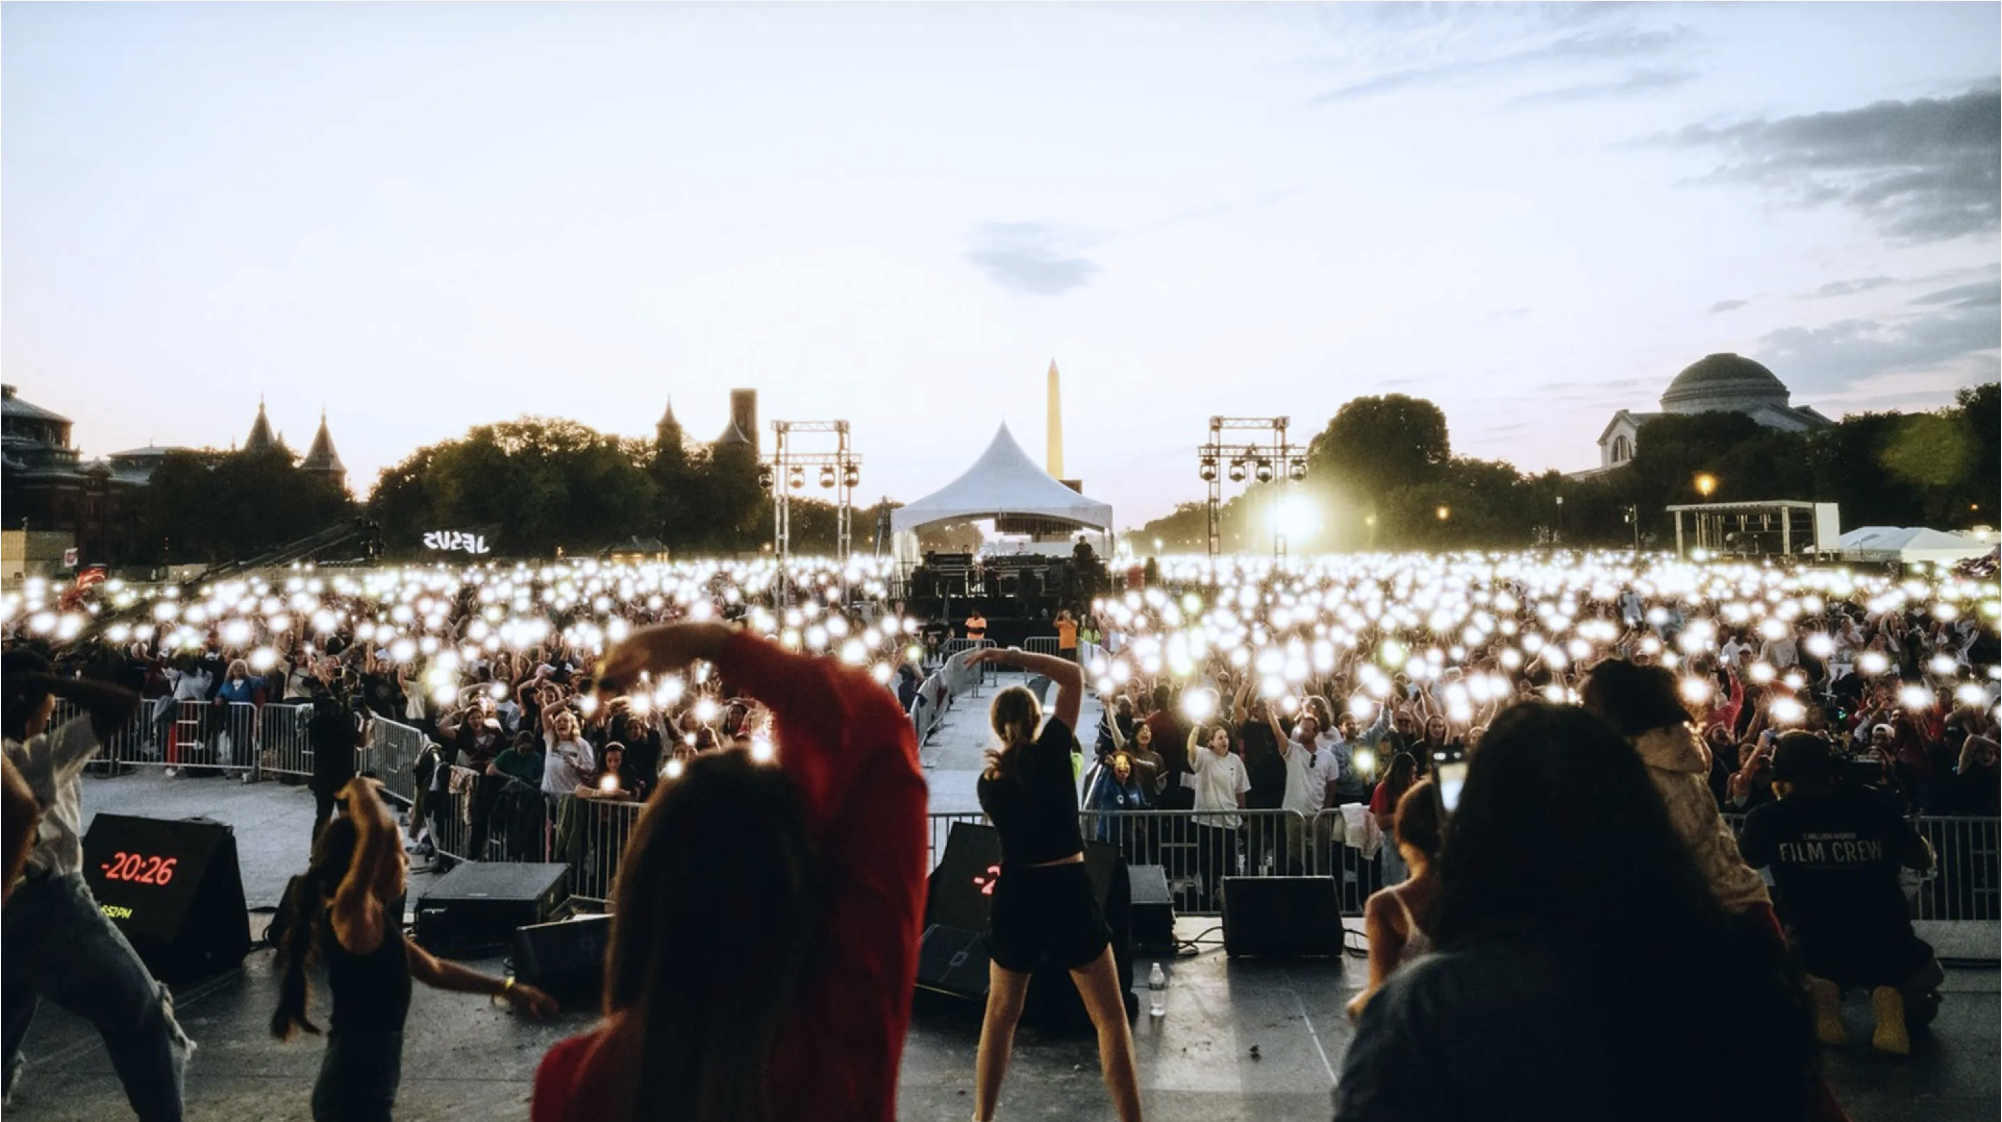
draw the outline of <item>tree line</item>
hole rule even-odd
[[[1253,484],[1221,505],[1219,526],[1224,551],[1270,551],[1280,495],[1301,495],[1319,523],[1309,538],[1290,542],[1291,551],[1521,548],[1558,543],[1578,547],[1673,543],[1671,504],[1788,499],[1840,504],[1842,525],[1924,525],[1947,530],[1997,525],[1998,465],[1998,383],[1987,383],[1959,390],[1953,405],[1926,413],[1861,413],[1818,431],[1795,433],[1769,429],[1736,412],[1660,417],[1646,424],[1631,462],[1576,480],[1556,471],[1526,475],[1507,462],[1453,455],[1445,414],[1431,401],[1396,393],[1348,401],[1309,443],[1307,478],[1301,485]],[[1190,501],[1140,528],[1135,548],[1205,549],[1206,504]],[[1715,482],[1707,499],[1695,487],[1700,474]]]
[[[1816,432],[1787,434],[1732,413],[1661,417],[1646,425],[1632,462],[1579,480],[1554,472],[1524,474],[1508,463],[1453,455],[1445,414],[1431,401],[1397,394],[1356,398],[1342,406],[1308,445],[1306,481],[1283,492],[1303,496],[1320,525],[1292,551],[1616,546],[1673,541],[1668,504],[1703,501],[1693,483],[1700,473],[1716,480],[1710,501],[1797,499],[1840,503],[1843,526],[1922,524],[1945,529],[1997,524],[1999,386],[1989,383],[1961,390],[1952,406],[1924,414],[1863,413]],[[456,530],[483,533],[490,549],[503,556],[579,555],[654,540],[676,555],[744,555],[770,548],[773,498],[759,484],[757,457],[748,445],[696,445],[671,426],[649,441],[600,433],[572,420],[524,417],[475,427],[461,437],[425,446],[382,473],[365,504],[299,466],[292,452],[175,451],[164,456],[138,504],[148,552],[131,563],[206,563],[252,556],[363,512],[380,524],[390,558],[421,558],[426,533]],[[1262,553],[1271,547],[1277,484],[1253,484],[1221,506],[1223,550]],[[792,497],[793,548],[800,553],[832,553],[836,542],[836,509],[809,486]],[[1191,501],[1138,530],[1138,547],[1199,551],[1205,547],[1205,504]],[[855,550],[874,551],[879,520],[896,505],[886,499],[852,514]]]

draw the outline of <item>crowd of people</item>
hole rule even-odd
[[[997,695],[981,804],[1004,837],[988,1014],[977,1059],[976,1117],[995,1111],[1025,977],[1045,962],[1073,971],[1098,1024],[1107,1084],[1122,1120],[1141,1115],[1124,1015],[1099,1016],[1104,919],[1077,886],[1084,809],[1186,811],[1203,905],[1246,863],[1274,872],[1325,869],[1324,809],[1341,809],[1388,835],[1364,913],[1372,961],[1336,1098],[1339,1118],[1841,1117],[1818,1077],[1813,1041],[1844,1041],[1840,993],[1870,990],[1875,1047],[1901,1053],[1938,1006],[1939,966],[1912,928],[1899,870],[1925,871],[1935,858],[1910,821],[1921,813],[1993,818],[1998,797],[1996,588],[1945,570],[1909,576],[1598,556],[1462,555],[1159,565],[1159,581],[1079,605],[1053,656],[977,653],[1056,682],[1051,716],[1024,690]],[[144,1038],[105,1032],[132,1098],[142,1117],[176,1117],[187,1044],[170,1006],[76,877],[77,777],[93,748],[149,695],[310,705],[320,817],[308,895],[293,922],[279,1035],[311,1024],[290,970],[314,956],[335,966],[333,1031],[374,1034],[329,1050],[325,1080],[398,1051],[409,981],[506,994],[526,1013],[544,1012],[541,995],[429,961],[382,923],[403,877],[360,747],[370,718],[411,724],[437,744],[422,785],[438,796],[455,770],[521,789],[552,814],[603,796],[646,803],[619,862],[604,1026],[551,1052],[538,1079],[534,1117],[890,1117],[922,906],[925,788],[901,683],[925,669],[924,622],[902,614],[880,572],[806,565],[782,586],[769,565],[621,566],[573,563],[243,577],[177,599],[106,586],[101,610],[136,613],[107,626],[96,670],[133,688],[89,684],[43,662],[9,662],[7,754],[43,821],[7,919],[9,1084],[34,999],[143,1008]],[[11,660],[87,627],[29,592],[0,606]],[[12,968],[37,953],[116,960],[122,985],[76,994]],[[394,1076],[328,1095],[320,1117],[386,1117]],[[1105,707],[1097,730],[1077,730],[1078,699],[1091,685]],[[1282,830],[1247,831],[1247,810],[1291,811]],[[46,728],[58,693],[86,709],[75,722]],[[1723,1082],[1685,1079],[1692,1068],[1740,1073]],[[443,804],[420,798],[410,829]]]

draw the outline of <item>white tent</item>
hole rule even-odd
[[[1046,473],[1019,447],[1004,422],[983,454],[968,470],[940,490],[892,512],[892,530],[899,534],[930,524],[948,521],[959,522],[1010,515],[1055,519],[1105,531],[1112,527],[1112,506],[1086,497]]]
[[[1856,528],[1840,536],[1842,558],[1853,561],[1949,562],[1987,554],[1995,545],[1973,534],[1941,531],[1920,527],[1873,526]]]

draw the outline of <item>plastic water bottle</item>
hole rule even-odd
[[[1167,979],[1161,964],[1157,961],[1152,965],[1148,980],[1151,1001],[1150,1014],[1154,1017],[1162,1017],[1165,1013],[1165,994]]]

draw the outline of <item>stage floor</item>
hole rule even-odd
[[[1336,1070],[1352,1033],[1341,1008],[1363,978],[1362,959],[1281,963],[1228,960],[1211,931],[1199,954],[1172,961],[1166,1016],[1138,1020],[1139,1071],[1149,1118],[1206,1122],[1327,1118]],[[1910,1058],[1880,1057],[1863,1043],[1827,1052],[1830,1082],[1856,1122],[1992,1122],[2002,1111],[1997,970],[1949,969],[1947,1002],[1933,1033],[1919,1035]],[[571,1013],[547,1025],[521,1022],[485,1000],[418,989],[409,1019],[399,1119],[498,1122],[525,1119],[535,1064],[550,1044],[591,1024],[589,1012]],[[177,1014],[200,1047],[189,1068],[188,1118],[274,1122],[308,1119],[310,1089],[324,1045],[312,1037],[281,1046],[265,1030],[277,994],[268,951],[258,951],[239,970],[176,989]],[[172,818],[203,814],[233,824],[238,835],[247,899],[253,909],[275,905],[287,877],[304,865],[313,801],[303,788],[141,774],[85,782],[86,815],[101,811]],[[8,1118],[78,1122],[132,1117],[103,1049],[87,1024],[45,1005],[27,1041],[28,1066]],[[926,995],[908,1035],[899,1099],[902,1118],[954,1122],[970,1117],[978,1007]],[[1002,1101],[1003,1118],[1111,1119],[1091,1037],[1046,1038],[1025,1026]],[[941,772],[973,766],[975,728],[968,720],[941,748]],[[1846,1008],[1853,1030],[1868,1025],[1868,1003],[1858,996]],[[1184,918],[1177,929],[1184,940],[1202,936],[1209,922]],[[985,705],[968,698],[954,717],[977,715]],[[499,959],[467,964],[498,973]],[[269,913],[253,914],[253,932],[261,932]]]
[[[1140,1016],[1135,1030],[1147,1116],[1171,1122],[1255,1122],[1328,1118],[1335,1074],[1352,1032],[1340,1009],[1362,977],[1362,960],[1267,963],[1228,960],[1217,946],[1173,962],[1165,1017]],[[589,1012],[570,1013],[543,1025],[519,1020],[482,999],[418,988],[409,1018],[398,1118],[495,1122],[526,1119],[534,1066],[551,1043],[592,1023]],[[240,970],[177,990],[177,1013],[199,1046],[187,1078],[187,1118],[284,1122],[308,1119],[310,1089],[324,1045],[313,1037],[279,1045],[265,1031],[277,994],[268,951],[259,951]],[[1991,1122],[1998,1114],[1997,972],[1949,970],[1949,996],[1936,1033],[1916,1039],[1914,1056],[1900,1060],[1875,1055],[1865,1044],[1829,1051],[1830,1082],[1856,1122]],[[7,1117],[52,1122],[99,1122],[132,1117],[102,1047],[86,1023],[45,1007],[29,1037],[29,1067]],[[954,1122],[969,1118],[979,1007],[925,994],[908,1034],[899,1100],[903,1119]],[[1050,1038],[1024,1026],[1004,1093],[1003,1118],[1112,1119],[1090,1035]],[[1867,1003],[1850,1001],[1851,1026],[1867,1025]],[[1199,924],[1184,920],[1179,934],[1199,935]],[[468,962],[498,972],[499,959]]]

